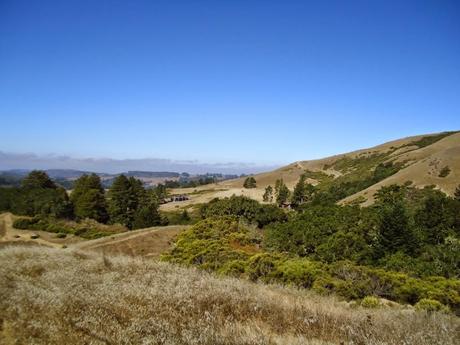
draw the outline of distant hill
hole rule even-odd
[[[182,174],[180,174],[176,172],[162,172],[142,171],[129,171],[125,174],[128,176],[138,177],[151,178],[177,178]]]
[[[392,141],[370,148],[315,160],[299,161],[273,171],[254,175],[257,182],[257,189],[261,190],[269,185],[274,185],[276,180],[282,178],[287,185],[292,189],[302,174],[306,174],[310,183],[322,187],[333,185],[348,184],[347,187],[356,185],[357,191],[345,197],[342,202],[349,202],[358,199],[364,204],[372,204],[374,193],[384,185],[410,183],[414,186],[421,187],[432,185],[450,195],[460,183],[460,132],[456,131],[414,136]],[[233,180],[224,182],[221,186],[229,188],[243,188],[244,177]],[[371,179],[377,169],[383,173],[378,177]],[[253,195],[262,195],[254,190]]]

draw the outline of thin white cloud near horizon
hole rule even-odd
[[[77,158],[65,155],[39,155],[32,153],[11,153],[0,151],[0,170],[25,169],[29,170],[36,169],[69,169],[87,171],[102,173],[118,173],[130,171],[160,171],[185,172],[193,174],[209,173],[242,174],[257,173],[272,170],[279,167],[281,165],[260,165],[252,163],[236,162],[214,163],[205,163],[193,160],[174,160],[158,158],[128,159],[96,158]]]

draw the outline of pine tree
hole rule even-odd
[[[76,217],[80,219],[89,218],[97,220],[99,222],[106,222],[108,219],[107,207],[103,188],[99,177],[95,174],[87,175],[83,175],[75,181],[75,185],[70,198],[74,206],[74,212]]]
[[[130,203],[130,183],[127,177],[122,174],[117,177],[113,182],[111,187],[108,193],[109,211],[110,217],[112,223],[119,223],[124,225],[128,225],[132,220],[133,212],[129,209]]]
[[[305,182],[306,178],[304,174],[302,174],[299,180],[295,186],[293,191],[292,198],[292,204],[294,208],[298,207],[306,201],[306,186]]]
[[[158,209],[158,204],[150,202],[150,203],[141,205],[136,211],[133,219],[131,229],[137,229],[146,228],[162,224],[162,219]]]
[[[275,190],[277,191],[276,196],[276,203],[280,206],[287,202],[287,201],[289,198],[290,192],[289,190],[282,179],[276,181]]]
[[[147,193],[141,181],[133,177],[128,178],[123,175],[119,175],[114,181],[108,193],[109,205],[109,211],[111,222],[123,224],[130,229],[155,225],[159,224],[158,217],[158,201],[154,193]]]
[[[380,209],[380,222],[378,232],[378,251],[380,257],[400,251],[410,254],[413,252],[417,244],[416,238],[414,236],[408,212],[403,202],[397,201],[398,202],[383,205]]]
[[[265,191],[263,195],[263,201],[266,202],[270,202],[270,204],[273,200],[273,189],[271,185],[270,185],[265,188]]]
[[[46,173],[46,172],[38,170],[33,170],[23,179],[21,184],[23,188],[34,188],[51,189],[55,189],[57,188],[56,184],[52,181]]]
[[[28,176],[23,179],[18,197],[15,203],[15,211],[20,214],[31,216],[34,216],[40,214],[44,216],[50,216],[61,218],[73,218],[73,213],[72,206],[65,189],[55,184],[44,171],[33,170]]]

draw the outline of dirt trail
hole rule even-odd
[[[56,234],[43,231],[25,230],[16,229],[13,227],[14,215],[10,213],[4,213],[0,215],[0,247],[12,245],[26,245],[24,246],[37,245],[59,248],[67,247],[76,249],[101,251],[105,253],[116,254],[122,254],[134,256],[157,257],[162,253],[171,248],[175,236],[189,226],[175,226],[155,227],[126,232],[115,235],[93,240],[85,240],[77,236],[69,235],[65,238],[57,238]],[[40,236],[35,239],[30,238],[33,234]]]
[[[72,247],[84,250],[93,250],[100,251],[111,254],[121,254],[133,256],[158,257],[164,252],[171,248],[174,237],[189,226],[167,226],[163,227],[155,227],[132,231],[103,238],[79,243]]]
[[[57,238],[56,234],[43,231],[29,230],[16,229],[13,227],[14,215],[10,213],[2,213],[0,216],[0,246],[13,245],[39,245],[58,248],[61,248],[65,245],[69,245],[83,240],[79,238],[80,237],[69,235],[65,238]],[[38,235],[39,237],[35,239],[30,238],[33,235]]]

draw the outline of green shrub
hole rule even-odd
[[[236,277],[239,277],[245,273],[247,269],[247,262],[244,260],[233,260],[224,264],[218,271],[218,273],[225,275]]]
[[[201,218],[232,216],[244,219],[251,223],[255,223],[261,228],[270,223],[279,222],[283,222],[287,220],[287,216],[284,211],[273,205],[262,205],[257,201],[244,196],[237,196],[233,195],[232,197],[221,199],[216,198],[205,204],[200,209]]]
[[[33,218],[19,218],[14,221],[13,226],[18,229],[39,230],[45,231],[58,234],[72,234],[88,239],[93,239],[111,235],[121,232],[126,229],[119,227],[102,225],[93,220],[85,220],[80,223],[66,221],[61,219],[57,219],[50,217],[40,218],[42,217],[35,217]]]
[[[312,290],[320,294],[324,295],[328,295],[335,291],[338,281],[330,276],[325,274],[316,279],[312,286]]]
[[[38,223],[39,219],[37,218],[17,218],[13,223],[13,227],[17,229],[34,229],[35,225]]]
[[[56,238],[66,238],[67,234],[65,233],[57,233]]]
[[[416,303],[415,308],[420,311],[435,312],[448,312],[449,308],[438,301],[433,299],[423,298],[418,302]]]
[[[280,258],[279,255],[276,255],[268,253],[260,253],[253,256],[249,258],[248,265],[248,270],[249,278],[254,281],[261,280],[266,282],[270,282],[274,277],[277,267],[278,262]]]
[[[313,284],[317,278],[323,271],[322,265],[320,263],[307,260],[307,259],[300,258],[298,259],[291,259],[281,262],[277,267],[275,274],[276,278],[280,281],[286,284],[293,285],[300,287],[306,288],[310,288]]]
[[[367,296],[363,298],[360,304],[362,307],[367,308],[377,308],[381,306],[380,300],[377,298],[373,296]]]
[[[442,178],[446,177],[450,174],[451,170],[448,166],[446,166],[442,168],[438,176]]]

